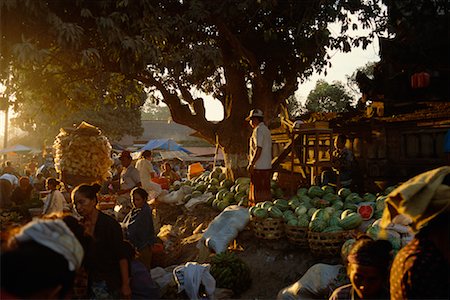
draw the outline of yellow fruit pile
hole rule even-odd
[[[113,163],[111,156],[111,146],[107,138],[103,135],[99,129],[83,121],[75,130],[66,130],[61,128],[59,133],[55,139],[53,146],[55,153],[55,167],[58,173],[64,173],[94,178],[104,180],[110,175],[110,168]]]

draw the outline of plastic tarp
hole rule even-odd
[[[189,151],[178,144],[173,140],[171,139],[153,139],[155,140],[150,140],[147,144],[140,149],[138,150],[141,151],[147,150],[162,149],[172,151],[182,151],[186,153],[191,153]]]
[[[34,149],[21,145],[16,145],[14,146],[0,150],[0,153],[9,153],[13,152],[18,153],[22,153],[29,152]]]

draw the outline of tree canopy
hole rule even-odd
[[[344,112],[348,110],[352,103],[352,98],[345,88],[342,82],[336,81],[330,84],[323,80],[318,80],[314,89],[310,92],[308,96],[305,105],[306,109],[311,112]]]
[[[244,154],[250,129],[243,121],[251,108],[257,107],[265,111],[267,121],[276,117],[282,104],[297,88],[298,80],[303,80],[316,71],[323,71],[328,63],[327,49],[339,49],[346,52],[357,46],[366,47],[377,30],[381,30],[384,14],[379,1],[263,0],[226,0],[220,1],[198,0],[148,0],[144,1],[120,0],[77,1],[67,0],[0,0],[3,27],[1,49],[2,79],[10,78],[11,93],[19,94],[25,88],[37,89],[49,102],[80,103],[99,98],[111,103],[118,99],[124,99],[129,102],[138,101],[145,87],[155,102],[162,101],[169,107],[173,120],[197,130],[207,141],[219,143],[224,150],[227,163],[238,162],[228,154]],[[206,121],[203,99],[194,97],[193,90],[212,95],[224,106],[224,119],[217,123]],[[359,26],[373,29],[368,36],[351,37],[348,33]],[[341,23],[341,32],[333,36],[326,26],[335,21]]]

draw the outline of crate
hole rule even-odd
[[[325,233],[319,232],[313,232],[309,231],[308,236],[308,243],[312,253],[316,256],[323,257],[335,256],[339,256],[341,251],[342,246],[345,241],[355,236],[355,231],[345,231]]]
[[[282,237],[284,232],[283,227],[283,220],[281,219],[270,218],[264,219],[256,218],[252,218],[251,222],[254,234],[258,238],[272,240],[278,239]]]
[[[302,248],[309,248],[308,235],[308,228],[306,227],[302,227],[286,225],[285,224],[284,229],[285,235],[289,242]]]

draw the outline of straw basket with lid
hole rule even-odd
[[[53,147],[55,151],[55,167],[61,178],[64,183],[73,186],[83,183],[91,184],[95,182],[100,182],[107,179],[110,174],[110,168],[113,163],[111,156],[111,146],[108,140],[97,127],[91,125],[83,121],[77,128],[61,128],[59,133],[54,142]]]

